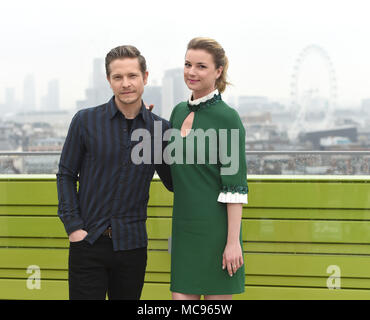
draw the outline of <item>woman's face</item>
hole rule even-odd
[[[193,91],[193,99],[197,99],[206,95],[215,90],[215,84],[216,80],[220,77],[223,68],[222,66],[216,69],[214,61],[212,55],[206,51],[202,49],[189,49],[186,54],[185,60],[184,73],[184,78],[185,82],[189,89]]]

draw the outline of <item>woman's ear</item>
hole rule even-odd
[[[217,70],[217,74],[216,79],[218,79],[221,75],[223,70],[223,66],[220,66]]]

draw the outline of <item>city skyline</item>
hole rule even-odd
[[[0,28],[2,52],[0,82],[0,105],[5,101],[5,88],[14,88],[13,95],[21,98],[24,78],[29,74],[34,74],[36,86],[36,102],[38,106],[51,78],[60,80],[60,109],[74,109],[76,100],[85,99],[85,89],[89,87],[92,61],[97,57],[104,59],[106,53],[113,47],[123,44],[132,44],[138,47],[147,60],[149,75],[148,85],[161,85],[165,70],[182,67],[187,41],[196,36],[207,36],[215,38],[222,44],[230,60],[229,80],[234,84],[225,92],[225,96],[236,97],[241,95],[264,96],[274,99],[290,99],[291,78],[296,60],[303,49],[312,44],[320,45],[330,56],[336,73],[338,89],[338,104],[344,106],[359,105],[363,99],[370,99],[370,89],[367,84],[370,73],[370,63],[368,59],[370,48],[365,42],[370,23],[367,17],[367,2],[358,0],[352,1],[301,1],[283,0],[278,2],[263,0],[258,2],[246,1],[230,1],[226,7],[215,1],[186,1],[177,6],[168,1],[157,3],[145,2],[125,5],[107,1],[103,10],[100,4],[90,2],[88,7],[84,3],[68,1],[56,4],[40,0],[30,2],[22,1],[15,3],[5,2],[0,5]],[[316,78],[318,83],[327,81],[324,74]]]

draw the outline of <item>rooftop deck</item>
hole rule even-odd
[[[249,204],[243,207],[243,221],[244,259],[246,266],[246,289],[244,294],[235,295],[233,299],[370,299],[370,176],[258,176],[248,176],[249,188]],[[68,239],[63,225],[57,216],[57,196],[55,175],[0,175],[0,299],[68,299]],[[172,194],[166,190],[160,181],[154,178],[151,185],[147,225],[149,241],[148,263],[142,299],[170,299],[169,283],[170,279],[170,254],[168,250],[168,239],[171,234]],[[40,288],[30,289],[27,285],[34,274],[32,270],[27,273],[29,266],[37,266],[40,270]]]

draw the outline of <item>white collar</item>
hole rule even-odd
[[[195,100],[191,100],[192,96],[192,94],[190,97],[188,101],[190,105],[197,105],[203,102],[205,102],[210,99],[214,97],[214,95],[218,95],[219,93],[218,89],[215,89],[215,90],[207,95],[202,97]]]

